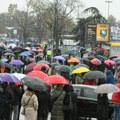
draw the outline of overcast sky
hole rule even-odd
[[[89,7],[93,7],[93,6],[98,8],[102,14],[103,16],[107,18],[108,14],[108,4],[104,1],[109,1],[107,0],[80,0],[84,5],[84,9]],[[18,4],[18,8],[21,9],[23,9],[25,5],[25,0],[0,0],[0,13],[2,12],[6,12],[8,11],[8,7],[10,3],[16,3]],[[110,8],[109,13],[110,14],[111,14],[117,18],[117,20],[120,20],[120,0],[109,0],[112,1],[112,2],[113,3],[109,4],[109,10]]]

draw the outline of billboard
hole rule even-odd
[[[103,24],[105,23],[101,24],[97,24],[96,37],[96,41],[108,42],[109,41],[109,37],[110,31],[109,24]]]
[[[92,23],[88,23],[87,26],[87,40],[90,42],[94,40],[95,42],[96,38],[96,29],[97,25]]]
[[[101,42],[108,42],[109,41],[110,31],[110,25],[107,23],[87,23],[87,32],[86,30],[87,33],[86,38],[88,42],[96,42],[94,41]]]

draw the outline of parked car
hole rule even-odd
[[[86,85],[78,84],[80,85],[73,84],[75,85],[72,85],[76,94],[77,94],[78,98],[77,108],[78,110],[78,118],[80,119],[84,117],[85,118],[90,118],[88,119],[93,118],[97,118],[97,93],[94,92],[94,90],[97,86]],[[112,119],[113,109],[111,101],[110,102],[108,110],[109,114],[109,119]]]

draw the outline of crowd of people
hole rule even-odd
[[[63,55],[60,49],[52,49],[46,45],[42,48],[38,43],[34,48],[21,48],[23,47],[5,48],[0,45],[0,53],[1,64],[0,62],[1,69],[1,73],[12,73],[16,72],[28,75],[27,74],[34,70],[34,67],[27,69],[30,64],[38,64],[38,62],[43,60],[49,62],[45,64],[50,68],[48,68],[44,65],[38,69],[35,69],[43,72],[49,75],[60,75],[62,76],[71,83],[67,85],[60,84],[49,86],[47,90],[43,91],[35,90],[29,87],[27,88],[23,85],[25,84],[21,82],[17,84],[13,82],[1,82],[0,85],[0,120],[19,120],[21,114],[25,116],[25,120],[47,120],[49,111],[51,114],[51,120],[77,120],[77,96],[71,84],[76,84],[95,85],[99,85],[107,83],[108,84],[116,84],[120,89],[120,68],[118,64],[106,64],[103,62],[107,59],[113,60],[114,58],[110,58],[104,57],[105,50],[98,47],[88,54],[88,58],[84,59],[84,55],[88,52],[85,48],[80,50],[80,54],[81,56],[80,60],[71,52],[67,53],[67,56]],[[73,70],[77,67],[78,69],[80,64],[86,65],[90,70],[95,71],[95,70],[100,71],[106,74],[106,79],[88,80],[83,79],[83,77],[86,72],[82,72],[77,74],[72,74],[72,70]],[[108,111],[107,111],[109,104],[107,93],[99,94],[97,97],[98,101],[97,111],[98,113],[98,120],[108,120]],[[116,92],[118,93],[113,93],[112,98],[112,102],[114,103],[114,107],[113,120],[120,120],[120,92]],[[8,67],[8,65],[12,59],[20,60],[25,64],[23,65]],[[68,66],[71,70],[70,72],[64,70],[59,72],[56,68],[62,65]],[[99,59],[102,62],[99,64],[91,63],[91,60],[95,58]],[[65,60],[58,59],[54,59],[54,56],[61,56],[65,58]],[[31,55],[26,55],[20,54],[22,52],[29,52]],[[67,61],[74,58],[78,61],[69,62]],[[6,62],[2,62],[3,59],[6,59]],[[10,53],[7,56],[6,53]]]

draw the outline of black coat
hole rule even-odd
[[[65,115],[64,113],[64,120],[77,120],[77,106],[76,108],[77,100],[77,95],[72,91],[70,92],[66,92],[66,94],[64,100],[64,105],[69,104],[70,99],[70,95],[71,96],[73,107],[74,108],[70,111],[64,111]]]
[[[47,116],[50,108],[51,102],[51,97],[49,93],[44,92],[40,91],[42,92],[36,91],[35,90],[36,97],[37,95],[39,105],[38,108],[38,118],[44,116],[48,117]]]
[[[98,120],[108,120],[108,106],[109,104],[107,94],[103,94],[103,95],[102,97],[99,93],[97,97],[98,101],[97,110],[98,116]]]

